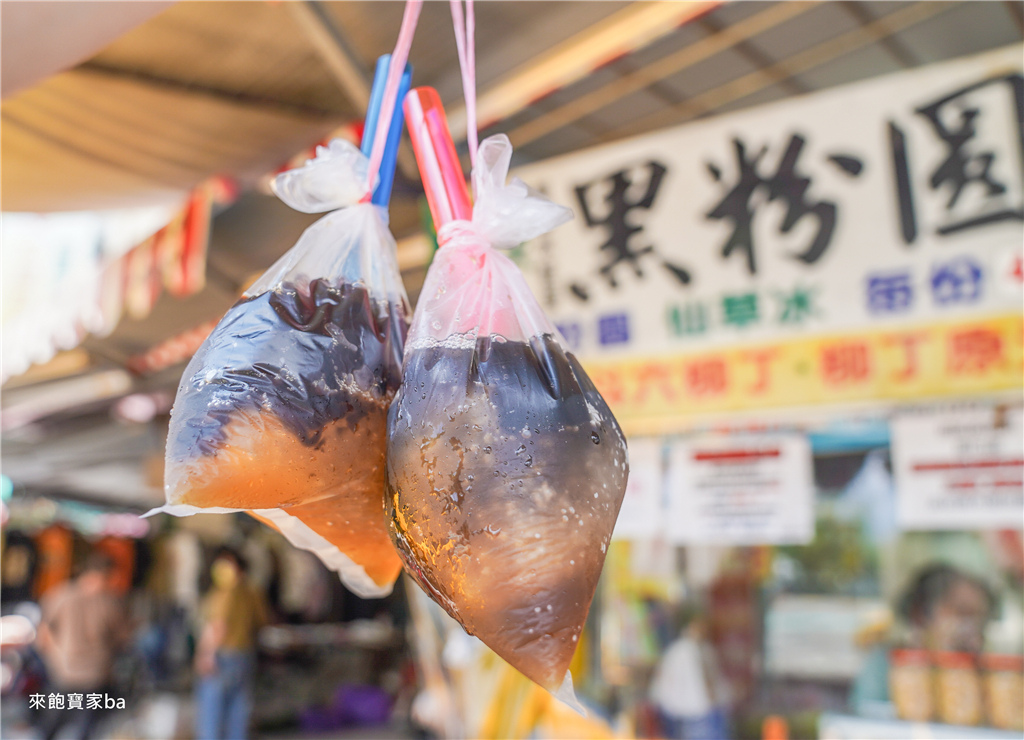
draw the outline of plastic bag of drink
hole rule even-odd
[[[512,151],[506,136],[493,137],[482,142],[473,175],[475,206],[470,210],[464,182],[451,146],[436,93],[419,87],[406,98],[406,116],[441,244],[428,272],[406,344],[402,385],[389,411],[386,505],[391,536],[410,574],[437,603],[511,665],[556,694],[568,678],[568,668],[590,607],[625,488],[628,464],[624,437],[608,406],[534,298],[517,266],[501,252],[571,219],[571,212],[530,191],[520,180],[505,184]]]
[[[383,516],[384,465],[387,409],[398,387],[409,309],[384,208],[362,200],[366,192],[367,158],[349,142],[334,140],[302,168],[284,173],[275,180],[275,192],[290,206],[306,213],[332,211],[314,224],[231,308],[188,364],[176,394],[167,441],[165,480],[168,513],[249,511],[281,531],[293,544],[315,552],[357,595],[378,597],[389,592],[402,567],[388,539]]]

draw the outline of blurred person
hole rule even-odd
[[[81,696],[98,694],[104,697],[102,702],[82,702],[81,708],[51,708],[43,718],[42,733],[47,740],[54,738],[63,726],[70,722],[80,722],[78,737],[84,740],[93,735],[109,704],[106,699],[112,694],[111,678],[115,657],[128,644],[131,630],[124,605],[111,588],[110,577],[114,569],[114,562],[103,553],[96,552],[90,555],[77,579],[55,587],[44,596],[41,604],[42,616],[38,629],[37,642],[48,672],[50,686],[48,692],[67,697],[72,694]]]
[[[10,614],[18,603],[32,601],[32,590],[39,559],[37,549],[31,538],[24,532],[17,530],[10,530],[5,533],[5,538],[2,558],[0,558],[0,614]]]
[[[222,548],[211,567],[212,586],[201,607],[203,625],[195,659],[195,668],[199,677],[196,696],[196,732],[198,740],[244,740],[248,735],[255,656],[256,634],[267,621],[266,606],[261,594],[247,582],[245,561],[234,550]]]
[[[899,611],[912,629],[912,639],[918,647],[933,651],[946,651],[979,653],[983,650],[985,628],[995,611],[995,598],[986,584],[979,579],[949,565],[937,564],[923,568],[900,601]]]
[[[722,676],[713,652],[706,639],[704,621],[692,611],[685,611],[680,618],[681,629],[677,638],[669,644],[655,670],[650,689],[650,697],[658,712],[664,737],[676,740],[725,740],[729,737],[728,718],[729,689]]]
[[[977,654],[983,651],[985,628],[995,612],[996,600],[988,586],[978,578],[947,564],[935,563],[921,568],[897,601],[896,611],[910,629],[907,647],[931,651],[947,651]],[[859,714],[870,714],[872,705],[889,701],[889,645],[884,633],[889,631],[870,626],[858,636],[860,645],[866,652],[866,658],[851,690],[851,703]]]

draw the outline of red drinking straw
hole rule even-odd
[[[436,231],[454,220],[472,220],[472,209],[469,194],[441,101],[436,91],[429,87],[418,87],[409,92],[404,101],[406,121]]]

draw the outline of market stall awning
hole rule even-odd
[[[400,2],[299,2],[178,2],[127,32],[77,66],[5,98],[1,109],[3,210],[68,210],[160,201],[172,191],[185,191],[212,175],[229,175],[248,185],[342,123],[360,119],[375,58],[391,49],[401,16]],[[1022,21],[1019,3],[917,2],[913,3],[523,2],[480,2],[477,27],[479,100],[484,133],[506,130],[517,147],[517,159],[533,160],[685,121],[1019,41]],[[464,132],[460,82],[447,4],[427,2],[411,57],[416,68],[415,83],[436,86],[450,111],[455,134]],[[40,38],[64,38],[70,25],[100,29],[88,35],[94,45],[117,29],[108,18],[118,3],[66,3],[75,12],[53,13],[51,4],[7,3],[5,13],[22,25],[50,23],[51,32]],[[19,85],[31,75],[13,79],[28,49],[13,38],[3,46],[4,84]],[[88,47],[78,43],[50,62],[71,65]],[[128,29],[146,16],[129,2],[120,26]],[[402,165],[406,179],[417,180],[407,155]],[[18,29],[5,23],[5,38]]]
[[[0,75],[0,95],[7,97],[87,59],[133,28],[160,13],[174,3],[164,0],[143,3],[98,1],[89,3],[63,2],[59,1],[43,4],[13,0],[8,0],[0,11],[3,21],[0,30],[4,52],[4,63]]]
[[[53,211],[112,208],[157,202],[187,191],[213,174],[229,175],[247,185],[320,139],[344,121],[359,117],[355,108],[339,90],[285,5],[266,3],[180,3],[118,39],[83,64],[5,99],[2,108],[3,209],[7,211]]]

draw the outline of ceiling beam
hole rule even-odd
[[[757,69],[771,68],[775,61],[770,55],[762,51],[748,39],[741,39],[734,44],[733,51],[744,59]],[[784,87],[790,94],[797,95],[809,93],[811,89],[794,79],[780,76],[778,83]],[[712,36],[724,30],[725,25],[711,18],[706,17],[698,20],[698,25]],[[817,3],[800,3],[805,9]]]
[[[59,352],[50,360],[40,364],[33,365],[26,371],[7,380],[3,385],[3,390],[7,392],[17,388],[58,379],[81,373],[89,368],[91,361],[88,353],[80,347]]]
[[[634,72],[623,76],[604,86],[545,113],[508,133],[514,146],[523,146],[602,109],[628,96],[709,58],[756,35],[781,24],[814,7],[819,3],[784,2],[773,6],[688,46]]]
[[[368,106],[370,94],[370,82],[366,73],[340,31],[330,19],[323,8],[314,0],[298,0],[285,4],[294,19],[343,92],[358,110],[365,110]]]
[[[285,113],[312,118],[331,120],[340,118],[339,113],[324,109],[238,91],[212,87],[191,81],[176,79],[150,73],[139,69],[122,68],[90,60],[78,66],[74,72],[84,71],[114,79],[116,78],[134,81],[161,88],[205,96],[233,104],[256,106],[271,110],[278,110]]]
[[[6,394],[0,430],[7,432],[49,415],[101,401],[109,400],[127,394],[132,388],[132,377],[122,369],[109,369],[10,391]]]
[[[758,70],[635,121],[629,125],[610,132],[599,139],[598,144],[646,132],[682,122],[688,119],[709,113],[729,103],[747,96],[778,82],[781,76],[790,77],[803,73],[962,4],[955,2],[918,2],[785,59],[767,68]]]
[[[889,35],[878,38],[878,43],[905,68],[917,67],[920,62],[907,46],[893,36]],[[873,18],[861,2],[854,2],[850,0],[843,0],[837,4],[840,9],[855,20],[862,26],[869,26]]]
[[[540,99],[579,80],[618,58],[642,48],[671,33],[680,26],[718,6],[721,0],[686,2],[637,2],[567,39],[533,61],[514,70],[478,96],[477,105],[478,128],[482,130],[513,115]],[[448,119],[453,138],[457,141],[465,140],[467,127],[466,111],[464,106],[451,110]]]
[[[369,104],[371,80],[357,56],[348,43],[343,33],[331,19],[322,4],[316,0],[296,0],[285,4],[336,82],[358,111],[365,111]],[[418,181],[418,172],[413,155],[407,144],[403,141],[398,153],[398,166],[404,176]]]

